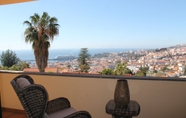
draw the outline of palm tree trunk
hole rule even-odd
[[[48,55],[48,47],[47,49],[43,47],[38,48],[34,49],[34,51],[36,63],[40,72],[45,72],[45,68],[47,67]]]

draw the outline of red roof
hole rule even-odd
[[[38,68],[26,68],[22,71],[27,72],[39,72]],[[56,68],[45,68],[45,72],[49,72],[56,73],[58,72],[58,69]]]

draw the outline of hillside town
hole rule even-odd
[[[177,45],[170,47],[166,48],[143,50],[145,49],[139,50],[132,50],[127,52],[113,53],[110,52],[101,54],[97,54],[93,55],[89,61],[90,68],[89,71],[90,74],[99,74],[102,70],[107,68],[114,69],[119,62],[123,63],[125,62],[127,63],[127,67],[134,73],[138,72],[140,67],[148,67],[147,76],[173,77],[183,77],[185,74],[186,53],[186,45]],[[49,62],[48,65],[48,72],[46,69],[46,73],[47,72],[69,73],[78,72],[78,64],[77,59],[73,59],[75,60],[71,60],[59,62],[58,61],[54,62]],[[23,71],[33,71],[35,70],[33,69],[37,67],[37,65],[33,63],[31,64],[30,65],[30,69],[26,69]]]

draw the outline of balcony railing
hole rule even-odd
[[[72,106],[78,110],[85,110],[89,111],[93,118],[111,118],[111,115],[106,114],[105,109],[106,104],[109,100],[114,98],[114,91],[117,79],[127,79],[129,84],[130,96],[131,100],[135,100],[140,104],[141,110],[140,114],[135,118],[186,118],[186,83],[186,79],[182,78],[163,78],[141,77],[134,77],[112,76],[89,75],[83,74],[55,74],[47,73],[49,74],[35,73],[25,73],[30,75],[34,79],[35,83],[43,85],[47,90],[49,94],[49,98],[51,99],[62,96],[67,97],[70,101]],[[19,73],[11,72],[0,72],[0,83],[1,97],[2,107],[9,108],[18,109],[23,110],[23,109],[15,93],[10,84],[10,81],[16,76],[24,73],[18,72]]]

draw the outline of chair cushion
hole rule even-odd
[[[60,111],[49,114],[48,113],[49,118],[62,118],[76,112],[77,111],[73,108],[71,107]]]
[[[16,82],[17,82],[18,86],[21,88],[23,88],[31,84],[30,83],[26,78],[20,77],[22,78],[18,78]]]

